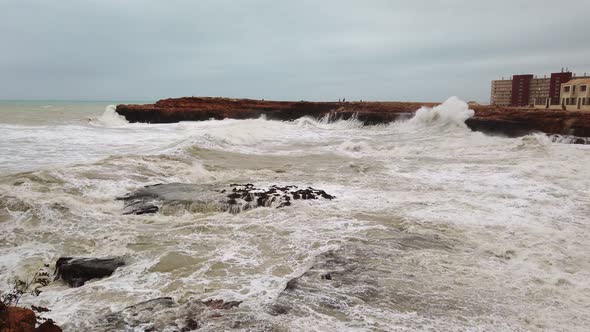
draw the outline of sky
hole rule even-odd
[[[590,71],[590,1],[504,0],[486,1],[464,0],[363,0],[305,0],[291,1],[269,0],[159,0],[0,0],[0,99],[26,100],[156,100],[161,98],[185,96],[217,96],[283,100],[362,100],[441,101],[450,96],[457,96],[467,101],[489,102],[490,81],[515,74],[533,73],[541,76],[567,68],[579,75]]]

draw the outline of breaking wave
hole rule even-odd
[[[449,97],[446,101],[439,105],[432,108],[428,107],[421,107],[416,113],[408,122],[413,125],[431,126],[434,125],[453,126],[466,128],[465,121],[474,116],[474,111],[469,108],[468,104],[457,97]]]
[[[55,262],[60,256],[125,257],[129,263],[107,278],[94,280],[82,287],[70,288],[58,282],[44,289],[40,296],[26,295],[21,303],[52,308],[48,315],[68,331],[90,331],[146,329],[181,322],[173,330],[181,330],[190,308],[141,310],[163,298],[177,306],[196,305],[201,330],[223,330],[232,325],[251,330],[302,330],[507,331],[540,330],[580,331],[590,324],[590,317],[578,314],[590,302],[589,273],[586,254],[590,238],[587,190],[590,186],[588,146],[563,145],[575,138],[532,134],[521,138],[499,137],[468,130],[464,122],[474,114],[465,103],[454,96],[436,107],[420,109],[410,118],[382,126],[365,126],[355,117],[344,119],[332,115],[319,119],[305,117],[289,122],[260,119],[189,122],[170,124],[129,124],[110,107],[98,106],[91,121],[82,123],[79,115],[64,123],[46,123],[42,126],[1,124],[0,142],[0,291],[8,290],[13,276],[31,276],[38,264]],[[249,196],[229,197],[232,183],[255,183],[265,190],[276,184],[323,188],[338,199],[292,200],[293,205],[260,207],[235,215],[207,202],[219,195],[245,205]],[[152,184],[188,184],[197,189],[171,191],[181,197],[173,202],[163,201],[158,214],[126,215],[124,203],[114,199]],[[203,308],[202,300],[244,301],[238,309]],[[131,323],[121,322],[137,312]]]
[[[108,105],[105,110],[103,114],[95,119],[91,120],[91,123],[106,127],[121,127],[129,125],[129,123],[124,116],[120,115],[116,112],[116,105]]]
[[[336,130],[347,129],[355,129],[363,127],[364,123],[357,118],[359,117],[355,114],[349,118],[345,119],[341,117],[338,117],[335,113],[326,114],[326,115],[319,119],[315,119],[311,117],[303,117],[294,121],[296,125],[301,128],[308,128],[313,127],[323,129],[332,129]]]

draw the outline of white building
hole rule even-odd
[[[561,84],[561,103],[562,109],[573,110],[590,111],[590,78],[580,78],[578,79],[573,79],[565,83]]]

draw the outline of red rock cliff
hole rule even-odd
[[[354,115],[367,124],[387,123],[397,119],[405,114],[414,112],[422,106],[433,106],[437,103],[391,102],[319,102],[266,101],[262,100],[198,97],[187,97],[185,98],[163,99],[154,104],[142,105],[118,105],[116,111],[131,122],[164,123],[230,118],[239,119],[256,118],[263,115],[272,120],[292,120],[305,116],[319,118],[329,114],[346,119]],[[476,130],[514,136],[520,135],[535,131],[539,131],[547,133],[590,137],[590,113],[555,110],[543,110],[489,106],[474,105],[475,116],[465,122],[469,127]]]

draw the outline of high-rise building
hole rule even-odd
[[[491,88],[491,98],[490,103],[495,105],[506,106],[510,105],[512,98],[512,79],[503,79],[501,80],[496,80],[492,81]]]
[[[511,101],[510,106],[528,106],[531,93],[530,89],[531,87],[531,81],[533,78],[533,74],[529,74],[525,75],[514,75],[512,81],[512,88]]]
[[[511,79],[493,80],[491,83],[491,94],[490,103],[494,105],[504,106],[527,107],[550,108],[559,108],[561,104],[561,84],[566,83],[576,76],[568,71],[563,71],[558,73],[552,73],[550,77],[537,78],[531,74],[519,75],[514,75]],[[585,76],[577,78],[585,78]]]

